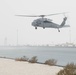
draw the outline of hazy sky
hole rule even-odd
[[[71,42],[72,42],[76,43],[76,1],[74,0],[0,0],[0,45],[4,45],[5,39],[7,39],[7,45],[16,45],[17,43],[17,29],[18,31],[18,44],[23,45],[30,44],[34,45],[41,44],[39,45],[44,44],[58,43],[62,43],[69,42],[70,40],[70,36],[71,34]],[[53,29],[49,28],[50,29],[46,28],[48,29],[38,28],[36,31],[35,29],[31,24],[31,22],[35,19],[37,19],[37,17],[33,18],[23,17],[18,17],[14,15],[25,15],[23,14],[28,15],[33,15],[46,14],[44,15],[49,14],[57,13],[61,13],[64,12],[70,12],[66,14],[68,17],[67,24],[68,24],[72,27],[68,28],[63,28],[59,30],[61,30],[60,34],[57,29]],[[52,16],[46,17],[52,19],[54,23],[55,22],[59,24],[61,24],[62,21],[64,17],[64,15],[55,15],[57,16]]]

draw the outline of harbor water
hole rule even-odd
[[[23,47],[0,47],[0,56],[2,57],[17,58],[25,56],[30,59],[31,57],[36,56],[37,56],[38,62],[44,62],[49,59],[53,59],[57,60],[57,65],[66,65],[68,63],[72,63],[72,62],[76,63],[76,48],[71,47],[73,48],[65,47],[61,48],[63,47],[55,47],[41,46],[42,47],[38,46],[25,46]]]

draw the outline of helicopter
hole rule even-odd
[[[56,14],[43,15],[17,15],[15,16],[28,17],[41,17],[37,19],[36,19],[32,22],[32,26],[36,27],[34,28],[37,29],[37,27],[42,27],[43,29],[48,28],[53,28],[58,29],[58,32],[60,32],[60,30],[59,29],[65,27],[71,27],[69,25],[65,25],[67,18],[66,16],[64,17],[62,23],[60,25],[56,23],[52,22],[52,20],[47,18],[45,18],[45,16],[49,16],[61,14],[66,14],[64,13],[54,13]]]

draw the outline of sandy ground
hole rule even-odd
[[[34,63],[34,64],[26,62],[22,62],[9,59],[0,58],[0,75],[56,75],[59,71],[60,69],[61,71],[62,67],[53,66],[49,66],[47,65]]]

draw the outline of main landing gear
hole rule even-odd
[[[37,29],[37,27],[34,28]]]
[[[60,32],[60,30],[58,28],[58,32]]]
[[[37,29],[37,27],[34,28]],[[42,28],[45,29],[45,27]]]

